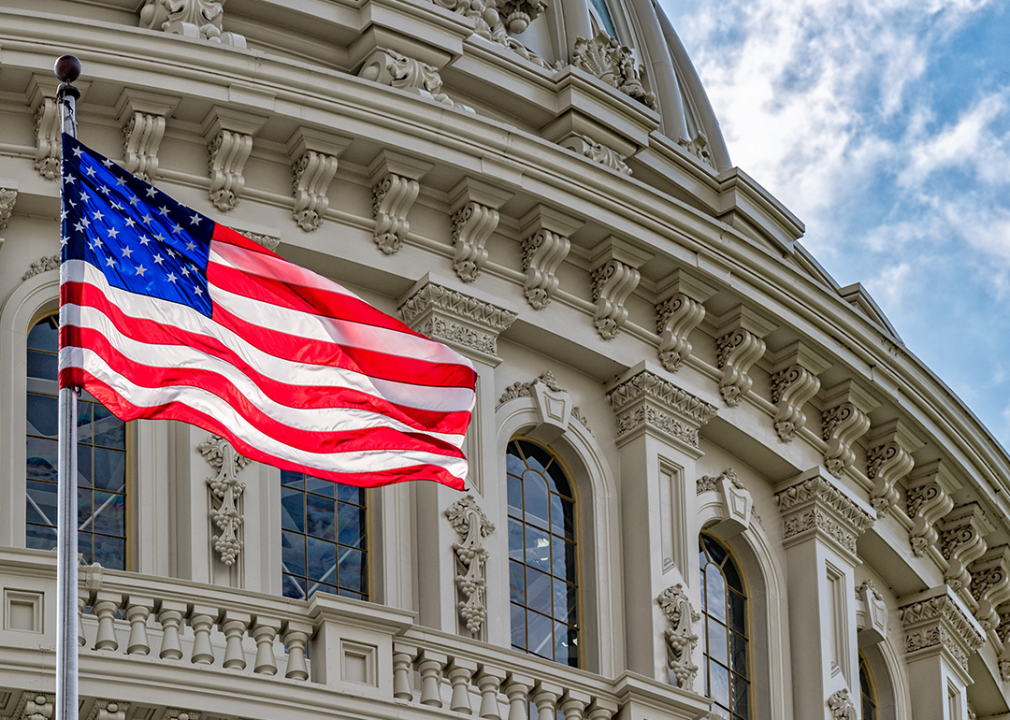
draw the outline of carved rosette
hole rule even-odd
[[[632,171],[625,161],[627,157],[596,141],[592,138],[583,134],[573,134],[562,140],[559,144],[595,162],[625,175],[631,175]]]
[[[610,340],[617,336],[627,319],[628,312],[624,305],[625,300],[637,286],[640,280],[640,274],[637,269],[616,259],[611,259],[592,270],[592,296],[596,306],[594,321],[597,331],[604,340]]]
[[[36,149],[34,167],[46,180],[54,180],[61,175],[61,122],[57,100],[53,97],[44,97],[36,109],[35,118]]]
[[[367,58],[358,74],[361,78],[408,92],[470,113],[475,112],[472,108],[455,102],[442,91],[443,84],[438,68],[402,54],[395,50],[384,48],[378,48]]]
[[[223,31],[223,10],[224,0],[147,0],[141,9],[139,27],[160,30],[167,33],[202,39],[242,47],[246,47],[245,36]]]
[[[794,438],[797,430],[805,426],[806,416],[801,408],[816,394],[820,387],[820,381],[813,373],[797,363],[787,368],[779,371],[771,375],[772,393],[772,400],[776,407],[774,426],[779,438],[784,442],[789,442]]]
[[[923,467],[910,477],[907,492],[907,513],[912,522],[912,527],[909,531],[910,544],[914,555],[921,558],[929,548],[937,544],[939,537],[935,524],[952,510],[954,505],[951,495],[956,487],[948,472],[939,460]]]
[[[874,518],[827,479],[820,476],[813,476],[776,493],[776,500],[783,519],[783,541],[787,547],[814,537],[818,537],[833,543],[837,548],[855,556],[857,537],[872,526]]]
[[[689,335],[704,319],[706,312],[704,304],[680,292],[656,305],[657,332],[660,336],[659,358],[666,370],[676,372],[691,353],[692,345],[688,339]]]
[[[601,30],[594,38],[588,39],[577,36],[572,58],[572,64],[592,75],[652,109],[656,107],[654,94],[645,90],[641,71],[636,64],[631,50]]]
[[[164,116],[136,111],[131,114],[127,123],[123,130],[124,142],[125,169],[148,183],[156,177],[159,164],[157,153],[165,131],[166,121]]]
[[[990,550],[971,566],[971,582],[969,588],[971,594],[976,600],[979,606],[974,615],[985,631],[993,630],[1001,624],[1001,619],[996,607],[1010,599],[1010,546],[1002,545]]]
[[[515,321],[517,313],[436,283],[430,282],[418,290],[400,306],[399,311],[402,320],[414,330],[432,339],[449,344],[469,355],[476,353],[494,364],[501,362],[497,357],[497,336]]]
[[[310,232],[318,229],[328,208],[327,190],[338,169],[338,157],[312,150],[305,150],[292,166],[293,172],[292,184],[294,203],[292,214],[295,221],[303,231]]]
[[[617,439],[619,444],[636,436],[642,430],[655,430],[697,450],[699,429],[716,415],[717,409],[712,405],[665,380],[647,369],[643,369],[610,389],[605,396],[617,416]]]
[[[905,648],[908,655],[922,655],[934,652],[946,652],[951,659],[967,672],[969,657],[984,643],[984,636],[977,624],[964,612],[961,605],[946,587],[932,590],[933,596],[924,598],[918,595],[916,600],[899,608],[898,615],[905,629]]]
[[[766,346],[763,340],[754,333],[743,328],[737,328],[717,339],[717,367],[723,371],[720,381],[720,393],[728,406],[733,407],[739,405],[754,382],[748,374],[751,367],[765,352]]]
[[[242,513],[239,508],[239,501],[246,486],[237,479],[238,473],[250,463],[249,459],[235,452],[230,442],[216,435],[212,434],[198,446],[198,450],[212,468],[218,472],[206,481],[213,494],[210,517],[222,534],[213,536],[214,546],[224,564],[230,566],[235,563],[243,545],[238,535],[243,521]]]
[[[45,256],[32,263],[28,271],[26,271],[22,277],[23,282],[43,272],[54,270],[58,270],[60,265],[60,254],[49,256]]]
[[[471,494],[449,506],[445,513],[453,527],[463,540],[452,545],[456,554],[457,568],[456,582],[465,599],[458,603],[459,609],[468,629],[473,637],[479,637],[487,615],[485,594],[486,582],[485,564],[489,554],[487,549],[483,546],[483,541],[495,528],[480,509]]]
[[[497,210],[470,200],[452,215],[452,235],[455,248],[453,266],[458,276],[465,282],[472,282],[478,277],[488,255],[484,245],[497,227],[499,220],[499,214]]]
[[[831,714],[831,720],[859,720],[859,715],[857,710],[850,697],[847,689],[842,689],[832,694],[827,700],[827,705]]]
[[[570,242],[568,238],[546,229],[542,228],[522,240],[522,265],[526,275],[524,286],[524,293],[530,305],[537,310],[545,308],[551,302],[551,295],[558,289],[559,281],[555,273],[570,251]]]
[[[692,631],[692,623],[700,622],[701,616],[693,608],[681,584],[678,583],[662,592],[657,599],[664,615],[671,625],[665,632],[668,654],[668,666],[673,672],[677,682],[677,687],[693,692],[693,684],[699,668],[691,661],[699,637]]]
[[[969,585],[972,579],[967,566],[985,554],[987,547],[984,535],[992,532],[995,527],[977,503],[969,503],[955,508],[944,518],[939,540],[941,554],[949,563],[944,579],[953,590],[958,590]]]

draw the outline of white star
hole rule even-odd
[[[84,232],[84,228],[83,223],[79,222],[74,224],[74,229],[78,232]]]
[[[141,235],[143,236],[140,236],[140,245],[145,246],[151,242],[151,239],[146,236]]]
[[[155,264],[159,265],[163,263],[164,259],[161,255],[156,253],[153,257],[153,260]]]
[[[186,244],[186,249],[190,251],[194,251],[196,248],[196,244],[191,241]]]
[[[143,265],[139,265],[136,270],[136,274],[140,275],[142,278],[147,270]]]
[[[86,228],[90,227],[90,222],[87,217],[82,217],[81,221],[80,221],[82,225]]]
[[[74,156],[80,158],[82,155],[82,151],[81,147],[77,146],[79,147],[74,147],[73,152]]]
[[[129,258],[131,255],[133,251],[129,246],[124,246],[124,247],[121,254],[125,258]]]
[[[190,220],[190,224],[199,226],[199,222],[200,223],[202,219],[198,214],[195,214],[191,216]]]
[[[111,239],[115,240],[118,235],[120,231],[114,227],[113,227],[108,230],[108,234]]]
[[[153,220],[150,214],[149,213],[144,216],[143,215],[142,221],[146,224],[150,224]]]
[[[77,208],[77,203],[76,203],[71,199],[68,196],[67,200],[68,204],[73,208]]]
[[[61,221],[66,220],[67,218],[67,212],[64,207],[61,210],[60,217]]]
[[[94,249],[103,245],[103,243],[100,238],[96,237],[95,237],[92,242],[90,246],[93,250]]]
[[[167,216],[169,212],[169,208],[166,206],[162,206],[162,207],[158,209],[159,214],[163,216]]]
[[[154,198],[157,192],[156,188],[152,187],[154,186],[149,186],[146,190],[146,195],[150,198]]]
[[[201,288],[198,286],[194,286],[193,290],[196,295],[198,296],[202,296],[203,292]]]
[[[107,169],[111,169],[112,165],[113,167],[113,162],[109,159],[105,159],[102,163]]]
[[[66,246],[69,241],[69,237],[65,236],[62,236],[60,241],[61,245],[62,246]]]
[[[68,175],[64,177],[64,183],[69,185],[74,183],[76,179],[74,175],[68,173]]]
[[[134,220],[130,217],[129,216],[125,218],[125,223],[128,228],[133,228],[136,224]]]
[[[112,256],[108,256],[106,259],[106,265],[110,267],[115,267],[116,263],[116,262]]]
[[[105,185],[102,185],[99,189],[100,192],[105,195],[108,195],[111,191],[109,187]]]
[[[164,243],[165,239],[164,236],[157,232],[154,236],[155,239],[162,243]]]
[[[188,277],[190,273],[190,272],[188,268],[184,266],[181,271],[181,273],[184,277]]]
[[[177,234],[182,232],[183,228],[179,225],[177,223],[172,226],[172,232]]]
[[[171,247],[167,247],[169,248],[166,248],[166,251],[169,256],[173,258],[177,257],[176,253],[175,253]]]
[[[94,177],[96,175],[96,171],[93,167],[89,166],[85,169],[86,174],[90,177]]]
[[[121,204],[117,202],[113,202],[111,206],[114,209],[121,212],[125,209]]]
[[[121,186],[126,185],[127,181],[125,177],[117,177],[116,180],[116,184],[117,186]]]
[[[171,283],[175,283],[177,280],[177,278],[175,274],[170,272],[167,277],[167,281]]]
[[[93,216],[96,221],[100,221],[103,220],[104,216],[100,211],[96,211]]]
[[[139,197],[135,195],[129,198],[128,201],[131,206],[135,206],[139,201]]]

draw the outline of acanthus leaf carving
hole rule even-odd
[[[465,619],[467,628],[474,637],[480,636],[487,614],[485,593],[486,583],[485,565],[489,554],[483,544],[484,540],[495,528],[478,506],[472,495],[468,495],[449,506],[445,513],[450,522],[463,541],[453,544],[457,562],[456,583],[466,599],[458,603],[461,616]]]
[[[543,0],[500,0],[498,11],[500,17],[511,33],[521,34],[544,12],[546,5]]]
[[[635,431],[642,426],[655,428],[694,448],[698,447],[698,429],[717,415],[717,408],[647,370],[642,370],[609,390],[605,396],[617,416],[618,429],[616,437],[621,438]]]
[[[51,693],[32,691],[23,691],[10,716],[11,720],[53,720],[55,708],[55,695]]]
[[[692,624],[701,621],[701,615],[694,610],[681,584],[679,583],[661,592],[657,599],[664,615],[672,627],[665,629],[668,654],[668,666],[673,672],[677,682],[677,687],[693,692],[693,685],[699,668],[691,660],[699,637],[692,630]]]
[[[568,255],[571,245],[569,239],[555,232],[542,228],[522,240],[522,265],[526,275],[524,286],[524,294],[531,306],[538,310],[545,308],[550,303],[552,294],[558,289],[559,281],[555,274],[557,269]]]
[[[281,241],[280,237],[233,228],[240,234],[271,251],[276,251]]]
[[[841,689],[832,694],[827,700],[827,704],[831,714],[831,720],[859,720],[859,715],[850,697],[847,689]]]
[[[611,148],[596,141],[592,138],[583,134],[573,134],[562,140],[561,145],[593,161],[618,172],[622,174],[630,176],[632,171],[625,161],[626,157]]]
[[[681,292],[663,301],[655,306],[657,319],[657,331],[660,336],[659,357],[665,369],[671,372],[677,372],[690,354],[693,348],[688,338],[690,334],[704,319],[706,311],[702,303]]]
[[[966,672],[969,655],[977,650],[984,642],[984,637],[965,614],[948,590],[943,588],[938,595],[910,603],[899,608],[898,617],[906,630],[905,643],[906,652],[910,654],[936,647],[945,649]]]
[[[32,263],[29,269],[22,277],[23,282],[43,272],[54,270],[58,270],[60,265],[60,254],[49,256],[45,256]]]
[[[949,563],[944,579],[954,591],[968,586],[971,581],[971,576],[967,566],[985,554],[987,546],[983,536],[993,531],[994,526],[977,503],[969,503],[953,509],[942,521],[942,531],[940,535],[940,552]]]
[[[91,710],[87,716],[87,720],[125,720],[127,712],[131,706],[130,702],[113,701],[102,699],[97,699],[92,706]]]
[[[55,180],[61,175],[61,122],[58,103],[54,97],[43,97],[35,112],[36,153],[34,167],[46,180]]]
[[[246,485],[238,480],[238,473],[250,463],[250,459],[236,453],[230,442],[216,435],[211,434],[197,447],[201,454],[216,473],[206,481],[214,496],[210,516],[222,534],[212,536],[215,550],[220,554],[222,562],[229,567],[235,563],[244,543],[239,539],[239,532],[244,519],[238,505]]]
[[[0,187],[0,233],[5,231],[13,212],[18,193],[17,189]],[[0,238],[0,245],[4,241]]]
[[[327,195],[329,186],[336,173],[338,165],[338,157],[306,148],[292,166],[293,174],[292,186],[294,199],[293,218],[303,231],[310,232],[318,229],[327,210],[329,201]]]
[[[972,565],[969,590],[979,605],[974,615],[985,631],[996,629],[1002,622],[997,609],[999,605],[1010,599],[1010,546],[1002,545],[988,551]]]
[[[734,407],[740,404],[754,383],[749,374],[750,367],[765,353],[766,346],[763,340],[755,333],[742,327],[738,327],[717,338],[717,367],[723,371],[720,381],[720,393],[728,406]]]
[[[473,282],[479,275],[488,255],[484,245],[497,227],[499,220],[499,214],[497,210],[473,201],[468,201],[452,216],[453,230],[453,242],[455,249],[453,266],[459,277],[465,282]]]
[[[827,445],[824,454],[825,466],[832,475],[839,477],[855,462],[855,453],[852,448],[853,443],[870,428],[870,421],[867,413],[876,406],[875,401],[850,379],[826,392],[825,408],[822,414],[822,436]]]
[[[909,480],[907,494],[907,513],[912,522],[912,527],[909,531],[909,539],[913,554],[917,557],[923,556],[930,547],[936,546],[939,539],[939,534],[935,526],[938,521],[952,510],[955,505],[951,496],[956,487],[942,461],[935,461],[918,470]]]
[[[416,331],[430,338],[466,347],[488,356],[497,356],[497,335],[509,327],[516,318],[517,313],[433,282],[428,282],[407,299],[399,308],[399,313],[404,322]]]
[[[552,65],[509,35],[505,24],[512,12],[502,15],[495,0],[431,0],[434,4],[469,18],[474,22],[476,35],[507,49],[545,70],[556,71],[567,65],[562,60]],[[533,0],[529,5],[535,5],[539,0]],[[537,18],[531,16],[530,23]],[[519,34],[519,30],[511,30]],[[516,20],[522,20],[517,15]]]
[[[474,113],[473,108],[455,102],[442,91],[443,82],[438,69],[434,66],[407,56],[395,50],[387,48],[378,48],[367,58],[358,74],[361,78],[415,94],[420,96],[469,113]]]
[[[617,336],[627,319],[628,311],[624,305],[625,300],[638,285],[641,276],[638,270],[616,259],[610,259],[592,270],[592,296],[596,306],[594,321],[597,331],[604,340],[610,340]]]
[[[572,64],[652,109],[656,108],[655,95],[645,90],[640,71],[629,47],[621,45],[618,40],[610,36],[605,31],[601,31],[591,39],[577,37],[572,58]]]
[[[820,530],[851,553],[855,554],[857,538],[873,525],[874,518],[825,478],[821,476],[814,476],[798,482],[776,493],[776,501],[783,518],[783,539],[787,540],[815,529]]]
[[[700,132],[693,139],[681,138],[678,141],[678,145],[704,162],[715,169],[715,164],[708,147],[708,140],[704,133]]]
[[[146,0],[140,11],[140,20],[139,24],[140,28],[161,30],[167,33],[202,39],[245,48],[246,41],[244,36],[229,32],[223,32],[223,10],[224,0]]]

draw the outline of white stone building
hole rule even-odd
[[[96,404],[82,401],[80,522],[82,567],[81,717],[90,720],[434,720],[469,715],[495,720],[675,720],[715,716],[767,720],[881,718],[927,720],[1010,717],[1010,538],[1006,516],[1010,458],[958,399],[909,352],[861,286],[839,287],[799,243],[803,224],[730,160],[712,109],[672,26],[648,0],[180,0],[4,0],[0,16],[0,718],[51,719],[55,637],[53,314],[58,300],[59,139],[52,61],[66,51],[82,58],[79,138],[181,201],[356,291],[375,305],[471,357],[479,369],[478,403],[468,441],[472,490],[466,495],[428,483],[357,492],[243,461],[201,429],[167,422],[121,424]]]

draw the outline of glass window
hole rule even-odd
[[[88,393],[83,393],[78,401],[78,548],[86,563],[98,562],[105,568],[126,570],[127,509],[127,425],[113,415]],[[26,547],[51,550],[55,548],[57,533],[58,322],[55,314],[36,323],[29,332],[27,346],[26,459]]]
[[[700,540],[701,591],[703,621],[702,634],[705,660],[703,670],[705,694],[713,699],[712,712],[731,720],[749,720],[751,716],[747,614],[747,599],[742,577],[730,553],[713,537],[703,533]]]
[[[595,13],[595,17],[609,35],[616,39],[618,36],[609,8],[605,0],[590,0],[590,6]]]
[[[578,577],[574,492],[566,472],[553,455],[541,446],[526,440],[513,440],[508,446],[506,464],[507,468],[508,524],[510,566],[511,629],[512,648],[575,667],[579,666]]]
[[[368,601],[366,491],[360,488],[338,484],[296,472],[281,471],[282,552],[282,586],[284,596],[305,600],[315,592],[326,592]]]
[[[872,676],[864,655],[860,652],[859,657],[859,670],[860,690],[862,710],[862,720],[876,720],[877,716],[877,698]]]

